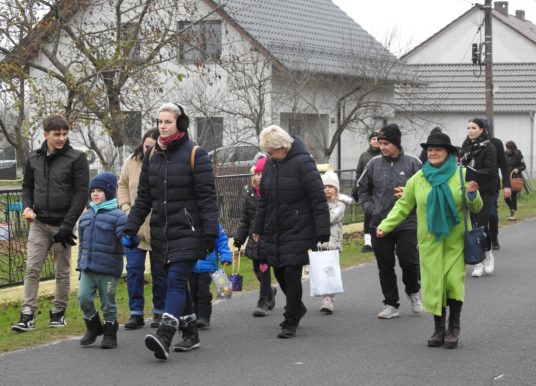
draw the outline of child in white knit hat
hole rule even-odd
[[[325,250],[337,250],[342,251],[343,243],[343,223],[345,208],[353,202],[352,198],[340,193],[340,186],[337,174],[331,171],[328,171],[322,175],[322,180],[324,185],[324,189],[330,212],[330,238],[328,242],[322,243],[318,243],[318,248]],[[329,314],[333,313],[334,307],[334,301],[335,295],[323,295],[320,311]]]

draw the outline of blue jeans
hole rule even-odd
[[[191,297],[188,284],[189,277],[196,262],[194,259],[190,261],[181,261],[169,263],[167,266],[167,292],[165,304],[165,312],[172,315],[178,319],[179,318],[184,315],[189,315],[193,313],[193,309]]]
[[[126,266],[127,272],[127,287],[129,299],[129,306],[131,315],[143,315],[144,311],[144,289],[145,279],[144,279],[146,251],[138,248],[131,249],[125,247],[125,251],[127,262]],[[151,257],[151,252],[149,252],[150,258],[150,266],[152,278],[152,290],[153,314],[163,314],[165,305],[166,289],[166,273],[163,264]]]

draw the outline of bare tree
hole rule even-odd
[[[32,91],[35,115],[61,111],[73,122],[77,123],[89,116],[100,123],[104,129],[104,134],[110,137],[115,148],[121,149],[130,137],[128,124],[132,111],[147,119],[155,103],[181,80],[167,63],[177,60],[177,46],[182,34],[194,24],[214,11],[201,15],[194,0],[98,0],[86,1],[64,0],[20,0],[4,5],[3,20],[8,20],[0,30],[0,37],[12,44],[0,47],[0,53],[11,63],[18,63],[20,68],[28,68],[30,77],[28,86]],[[96,140],[101,133],[85,133],[86,145],[97,154],[103,166],[110,167],[116,156],[105,157]],[[13,24],[26,36],[20,41],[13,35]],[[179,30],[178,20],[190,17],[190,23]],[[7,69],[7,77],[14,77],[17,71]]]

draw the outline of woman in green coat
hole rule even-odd
[[[418,226],[417,234],[419,246],[422,300],[424,310],[434,315],[435,327],[433,336],[428,340],[428,346],[435,347],[445,345],[448,349],[457,347],[460,325],[460,315],[464,297],[465,264],[464,259],[464,230],[461,181],[456,159],[457,149],[452,145],[449,137],[443,133],[432,133],[421,147],[427,150],[427,160],[420,171],[409,179],[400,198],[387,217],[377,228],[377,237],[382,237],[394,229],[416,206]],[[482,206],[482,201],[478,191],[478,184],[474,181],[469,181],[466,185],[466,199],[469,211],[478,212]],[[449,308],[449,320],[448,331],[445,331],[446,311],[447,304]],[[463,172],[465,182],[465,169]]]

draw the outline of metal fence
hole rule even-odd
[[[227,233],[231,236],[238,225],[242,206],[245,187],[251,182],[251,174],[242,174],[240,175],[216,176],[216,187],[218,199],[219,213],[219,220]],[[339,176],[341,193],[351,195],[352,188],[355,182],[355,170],[342,170],[336,172]],[[344,224],[354,223],[363,221],[363,214],[360,206],[356,203],[352,203],[346,210],[344,220]]]
[[[25,269],[27,241],[29,226],[27,222],[22,218],[22,209],[21,189],[11,189],[7,190],[0,190],[0,287],[23,283]],[[54,277],[54,264],[52,255],[50,252],[46,259],[41,276],[41,280],[49,279]]]
[[[0,287],[15,285],[23,283],[25,268],[27,239],[29,228],[28,224],[22,217],[22,189],[11,189],[9,190],[0,190]],[[243,202],[245,188],[251,181],[251,174],[216,176],[216,187],[220,222],[231,238],[238,225]],[[350,195],[355,179],[354,170],[343,170],[338,172],[340,180],[341,192]],[[357,204],[353,203],[345,212],[344,224],[359,222],[364,218],[361,209]],[[42,280],[54,278],[54,267],[52,254],[50,252],[45,262],[41,278]]]

